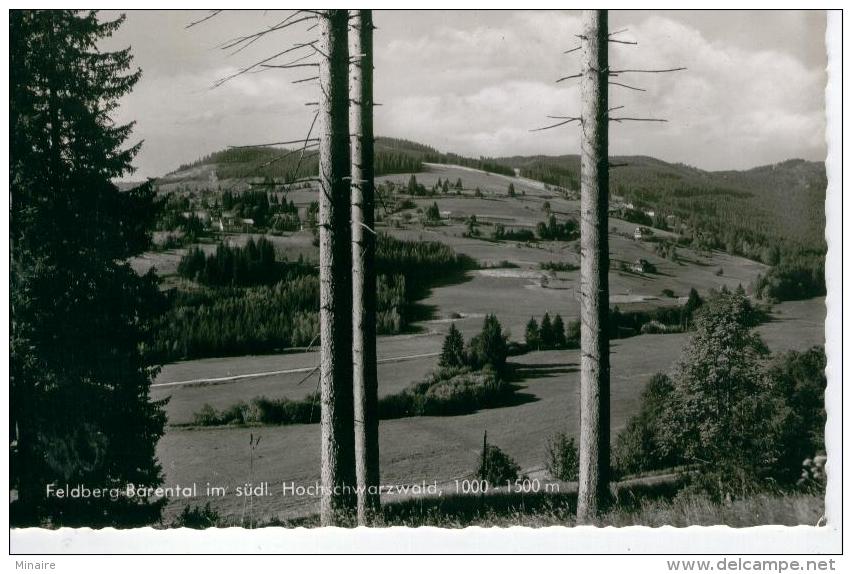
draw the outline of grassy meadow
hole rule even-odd
[[[430,188],[438,179],[463,180],[463,191],[432,197],[413,197],[407,223],[386,218],[381,230],[401,239],[439,241],[478,261],[481,268],[469,271],[460,281],[434,287],[417,304],[423,317],[409,334],[379,337],[379,396],[397,392],[436,368],[443,337],[453,322],[467,338],[478,332],[486,313],[495,313],[513,340],[522,340],[528,318],[559,313],[567,320],[575,319],[580,309],[575,295],[580,271],[543,271],[539,265],[550,262],[580,263],[576,242],[523,242],[490,240],[494,221],[513,228],[532,228],[545,218],[545,201],[553,214],[578,217],[579,204],[537,182],[453,166],[428,164],[416,181]],[[192,428],[193,415],[206,403],[218,409],[256,396],[301,399],[317,389],[318,352],[295,349],[279,354],[188,360],[165,365],[154,383],[153,398],[170,398],[167,408],[169,427],[156,450],[168,484],[191,484],[235,487],[245,482],[279,484],[283,481],[310,485],[319,479],[319,425]],[[534,351],[510,359],[521,399],[515,405],[451,417],[422,416],[380,422],[382,484],[413,484],[427,481],[452,486],[456,479],[471,478],[484,434],[519,463],[525,473],[543,473],[545,441],[558,430],[578,437],[579,351]],[[633,239],[634,224],[611,218],[611,304],[624,311],[677,304],[693,286],[700,290],[749,284],[766,265],[717,251],[700,253],[678,247],[678,262],[656,256],[652,243]],[[640,396],[651,374],[667,371],[678,357],[688,334],[640,335],[612,341],[612,436],[616,435],[637,410]],[[823,299],[776,304],[770,320],[758,328],[771,350],[804,349],[823,342]],[[676,501],[618,511],[601,519],[616,524],[668,522],[711,523],[726,516],[725,509],[701,510],[701,501]],[[252,501],[252,514],[258,522],[293,520],[315,514],[317,499],[274,494]],[[550,510],[477,516],[472,523],[545,525],[571,523],[563,507]],[[228,520],[244,520],[248,511],[245,498],[200,496],[197,500],[172,500],[166,510],[167,521],[188,504],[207,504]],[[313,259],[317,255],[308,230],[267,237],[273,242],[279,257]],[[172,275],[183,249],[146,254],[133,263],[141,271],[153,266],[163,275]],[[657,267],[657,272],[642,274],[617,269],[618,261],[633,262],[642,257]],[[435,201],[443,215],[439,225],[421,225],[420,214]],[[480,237],[466,237],[466,220],[476,215]],[[378,178],[404,187],[409,176],[390,175]],[[250,435],[263,437],[253,454],[248,446]],[[808,506],[804,500],[784,500],[784,508]],[[246,242],[248,234],[227,235],[228,242]],[[746,503],[763,508],[772,504],[757,499]],[[515,185],[516,197],[507,197],[508,183]],[[306,203],[312,196],[300,190],[298,200]],[[812,515],[801,509],[796,512],[811,521]],[[434,522],[443,524],[439,510]],[[474,197],[476,187],[484,197]]]

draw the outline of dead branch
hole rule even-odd
[[[229,146],[229,149],[242,149],[260,147],[268,147],[280,145],[287,145],[299,143],[303,143],[303,141],[314,141],[318,142],[320,138],[314,138],[307,140],[301,140],[303,139],[296,140],[277,142],[266,143],[262,144],[247,145],[237,146]]]
[[[552,125],[534,129],[530,130],[532,132],[542,131],[562,126],[571,123],[575,121],[580,121],[581,118],[570,118],[566,120]]]
[[[612,82],[611,80],[608,84],[622,87],[637,91],[641,91],[643,92],[648,91],[645,89],[636,87],[621,83],[617,82]]]
[[[634,69],[612,70],[609,72],[611,75],[625,73],[665,73],[685,70],[688,68],[682,67],[666,69]]]
[[[668,119],[648,118],[624,117],[615,117],[610,119],[610,121],[620,122],[627,121],[654,122],[668,122]]]
[[[193,27],[204,22],[213,18],[222,12],[223,10],[219,9],[217,10],[210,10],[211,13],[203,18],[192,22],[186,26],[185,25],[185,30]]]
[[[297,64],[283,64],[279,65],[275,64],[264,64],[260,67],[267,69],[289,69],[305,67],[318,67],[320,63],[299,63]]]
[[[255,38],[261,37],[273,32],[290,27],[299,23],[311,20],[315,20],[316,16],[312,15],[288,21],[283,21],[277,25],[270,27],[265,30],[258,32],[232,40],[226,43],[222,48],[226,50],[236,47]]]
[[[274,59],[291,52],[311,46],[315,42],[311,42],[307,43],[300,43],[257,62],[240,70],[229,76],[220,79],[214,82],[214,88],[221,86],[228,81],[246,73],[247,73],[255,68],[260,67]],[[309,54],[306,57],[313,55]]]
[[[565,80],[582,77],[582,74],[576,74],[568,76],[562,77],[556,80],[556,83],[559,83]]]

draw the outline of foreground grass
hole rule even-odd
[[[671,526],[675,527],[725,525],[733,527],[747,527],[763,525],[821,525],[824,512],[824,493],[754,493],[726,502],[718,502],[703,494],[694,494],[683,490],[675,494],[678,488],[676,483],[664,481],[650,485],[622,488],[616,492],[617,498],[612,507],[592,523],[600,527],[612,526],[616,527],[645,526],[652,527]],[[442,528],[489,527],[522,527],[576,526],[576,489],[560,493],[516,494],[497,492],[482,496],[472,495],[455,495],[432,498],[414,498],[383,504],[382,515],[373,522],[374,527],[404,526],[409,527],[429,526]],[[256,523],[255,527],[319,527],[319,516],[312,515],[304,518],[282,521],[275,519]],[[240,520],[216,520],[216,527],[241,526]]]

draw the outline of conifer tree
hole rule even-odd
[[[454,323],[451,325],[447,335],[444,340],[439,361],[440,367],[461,367],[466,363],[464,345],[464,339]]]
[[[549,314],[547,311],[541,321],[539,333],[541,344],[541,348],[546,349],[551,349],[554,345],[554,335],[553,326]]]
[[[129,50],[101,51],[97,45],[116,31],[125,19],[104,20],[94,11],[18,10],[10,12],[11,345],[10,352],[10,415],[14,446],[10,480],[18,497],[11,510],[12,524],[110,526],[140,525],[158,520],[162,504],[136,499],[46,497],[46,485],[53,483],[85,484],[124,489],[127,484],[159,486],[163,476],[154,452],[165,423],[163,403],[150,400],[150,382],[157,370],[142,350],[152,345],[148,326],[159,310],[160,300],[154,273],[139,277],[126,261],[148,248],[156,213],[153,190],[148,184],[122,193],[111,181],[132,171],[131,162],[141,145],[125,146],[134,124],[115,125],[109,116],[140,78]]]
[[[553,331],[553,346],[558,349],[564,349],[567,345],[566,336],[564,323],[561,315],[557,314],[554,319],[552,327]]]
[[[540,338],[539,327],[534,317],[531,317],[526,326],[525,333],[525,341],[528,348],[532,350],[540,348]]]

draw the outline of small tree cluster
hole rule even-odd
[[[771,360],[767,348],[754,329],[758,314],[743,293],[724,290],[712,295],[695,315],[695,332],[670,376],[656,374],[643,395],[641,409],[617,439],[614,453],[615,465],[624,474],[685,463],[701,465],[699,485],[713,495],[725,496],[758,486],[765,477],[792,484],[800,476],[802,460],[821,451],[825,417],[823,405],[825,356],[821,347],[802,353],[788,353]]]
[[[542,350],[576,348],[579,344],[580,328],[579,321],[571,321],[566,328],[561,315],[556,314],[552,321],[549,313],[544,313],[540,325],[533,316],[528,321],[525,332],[525,341],[529,350]]]
[[[449,368],[468,367],[474,369],[480,369],[490,366],[498,373],[502,373],[505,369],[508,352],[508,340],[507,335],[503,333],[501,324],[495,315],[491,314],[485,317],[482,331],[471,339],[469,343],[465,346],[463,337],[453,323],[444,341],[439,363],[442,368]]]
[[[441,221],[441,214],[436,202],[432,202],[434,203],[426,209],[425,214],[425,219],[427,223],[437,223]]]
[[[574,219],[568,219],[562,222],[558,221],[555,215],[551,214],[548,218],[547,222],[539,222],[536,227],[536,233],[541,240],[549,240],[570,241],[579,238],[579,223]]]
[[[224,285],[243,286],[274,283],[282,277],[281,266],[276,262],[274,245],[262,236],[256,243],[252,238],[242,247],[220,244],[213,255],[205,255],[204,251],[197,247],[192,248],[178,263],[178,273],[183,277],[209,285]]]

